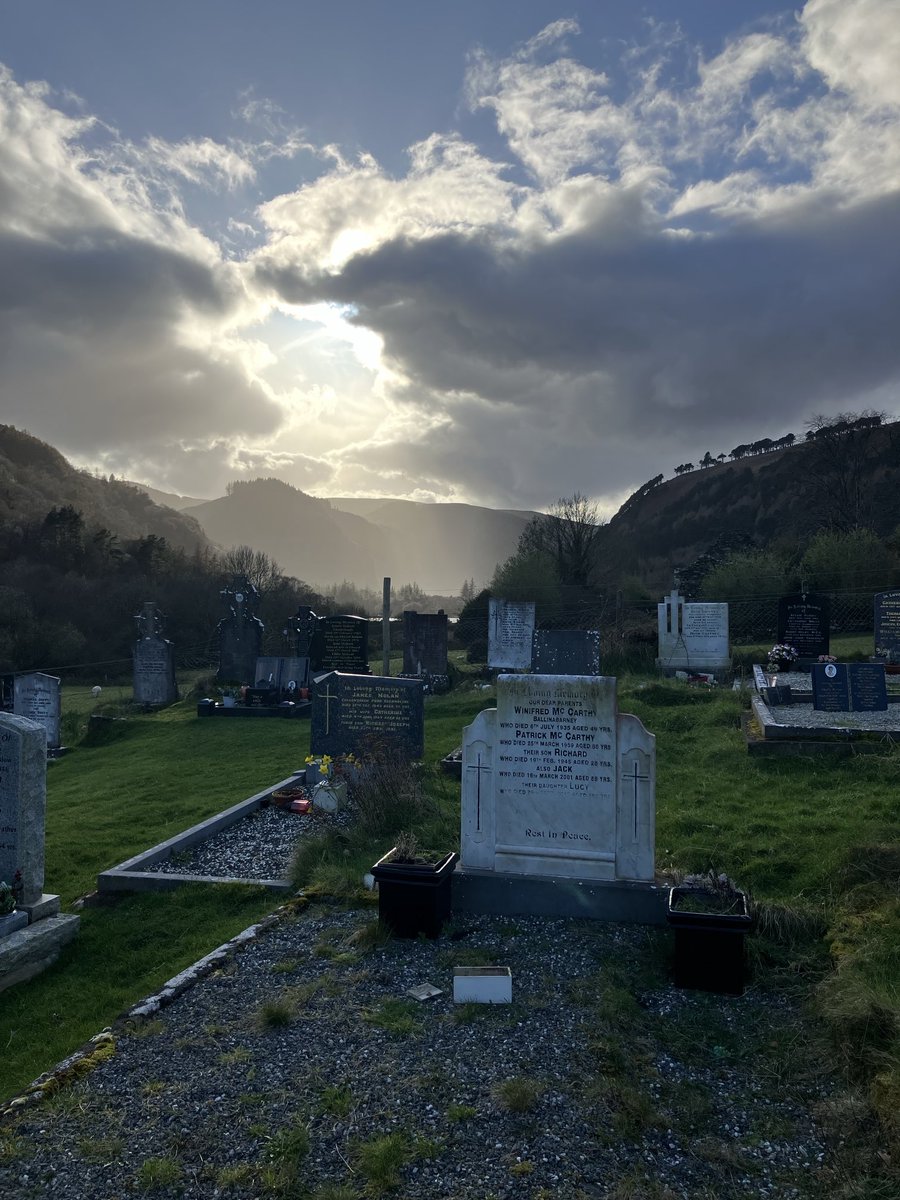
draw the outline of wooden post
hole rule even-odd
[[[383,622],[382,675],[390,676],[390,614],[391,592],[391,577],[383,577]]]

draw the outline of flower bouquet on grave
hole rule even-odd
[[[5,916],[13,912],[16,907],[16,900],[13,885],[0,879],[0,916]]]
[[[306,771],[306,783],[311,786],[331,777],[333,769],[333,762],[332,757],[326,754],[319,757],[309,755],[305,757]]]
[[[792,645],[781,643],[773,646],[768,653],[768,670],[773,673],[789,671],[800,657],[798,649]]]

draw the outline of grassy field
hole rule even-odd
[[[817,1018],[831,1029],[836,1056],[846,1067],[848,1084],[864,1091],[889,1142],[900,1142],[900,850],[897,846],[900,755],[895,751],[840,760],[748,758],[739,727],[746,694],[690,688],[644,676],[622,675],[619,681],[620,708],[637,714],[657,737],[657,862],[660,870],[725,871],[752,892],[761,907],[763,936],[753,939],[757,965],[806,988]],[[197,720],[192,699],[161,713],[105,723],[49,769],[46,880],[67,905],[94,887],[97,872],[277,781],[301,765],[308,749],[308,722]],[[8,1098],[169,977],[268,911],[273,899],[252,889],[222,887],[131,897],[110,908],[84,909],[81,934],[47,973],[0,996],[0,1097]],[[390,846],[399,826],[412,826],[423,840],[448,848],[458,845],[458,786],[440,773],[436,762],[459,743],[461,728],[494,699],[470,677],[451,694],[426,700],[426,752],[416,794],[371,813],[353,829],[308,846],[297,860],[296,883],[352,899],[364,871]],[[83,726],[96,704],[87,691],[63,697],[73,730]],[[106,688],[101,701],[113,716],[115,699]]]

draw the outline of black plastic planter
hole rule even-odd
[[[379,899],[379,917],[390,926],[397,937],[412,938],[423,934],[431,939],[440,935],[443,924],[450,919],[452,874],[459,855],[453,851],[435,864],[417,864],[388,862],[393,849],[372,867],[372,874],[378,883]]]
[[[675,934],[674,983],[679,987],[741,996],[744,990],[745,972],[744,940],[753,923],[748,909],[746,894],[737,892],[738,911],[726,913],[697,912],[677,905],[681,899],[697,892],[694,888],[674,887],[669,892],[667,919]]]

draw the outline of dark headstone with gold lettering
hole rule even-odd
[[[377,746],[386,746],[396,749],[411,758],[421,758],[424,748],[424,692],[421,680],[332,672],[317,679],[311,689],[311,750],[314,755],[328,754],[333,757],[350,753],[365,755]]]
[[[874,602],[875,653],[889,658],[894,662],[900,662],[900,589],[875,594]]]
[[[315,672],[338,671],[355,674],[368,674],[368,635],[369,623],[367,619],[351,615],[339,615],[330,617],[319,618],[310,653],[311,669]]]
[[[783,597],[778,600],[777,643],[795,646],[801,658],[815,658],[829,653],[830,619],[830,601],[828,596],[809,593],[803,593]]]
[[[422,614],[407,609],[403,614],[403,673],[411,675],[447,675],[447,663],[448,623],[446,613],[442,610],[435,614]]]

